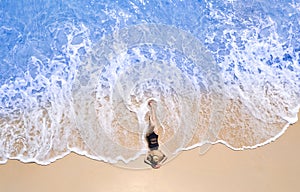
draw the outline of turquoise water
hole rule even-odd
[[[294,1],[133,1],[23,1],[14,2],[1,0],[0,5],[0,54],[0,160],[3,164],[9,159],[18,159],[24,162],[35,162],[39,164],[49,164],[73,151],[91,158],[115,164],[135,168],[144,168],[138,163],[147,150],[144,138],[147,126],[145,116],[148,110],[147,101],[154,98],[158,102],[157,111],[161,127],[159,131],[162,148],[171,159],[183,150],[199,147],[201,153],[205,153],[211,144],[222,143],[235,150],[253,148],[269,143],[283,134],[289,124],[296,122],[300,104],[300,2]]]

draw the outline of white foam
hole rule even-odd
[[[214,44],[217,37],[225,41],[226,50],[215,50],[214,55],[225,59],[218,64],[225,70],[220,71],[211,55],[194,36],[187,32],[171,26],[150,24],[138,25],[120,29],[121,23],[127,21],[132,15],[107,9],[105,13],[116,21],[113,34],[104,36],[100,43],[92,44],[88,26],[68,22],[62,25],[55,23],[49,29],[54,36],[54,42],[65,36],[67,44],[62,45],[52,42],[50,47],[54,50],[63,50],[63,54],[56,54],[51,59],[40,53],[32,56],[30,62],[31,71],[24,72],[24,78],[20,77],[0,87],[0,93],[5,102],[0,109],[1,120],[0,145],[0,163],[6,163],[8,159],[18,159],[23,162],[35,162],[44,166],[72,152],[94,159],[131,168],[146,168],[137,163],[147,150],[144,138],[148,124],[145,118],[148,111],[147,102],[150,98],[158,102],[157,112],[162,128],[159,133],[162,140],[161,146],[171,159],[181,151],[199,147],[203,154],[212,144],[221,143],[235,150],[253,149],[274,141],[284,133],[290,124],[295,123],[298,119],[297,115],[300,106],[298,74],[300,67],[298,63],[299,55],[294,54],[292,47],[284,47],[284,43],[277,31],[278,25],[269,17],[264,19],[256,18],[260,25],[255,25],[242,29],[231,28],[223,30],[223,34],[212,32],[206,36],[206,45]],[[236,14],[226,14],[210,5],[210,16],[218,20],[226,22],[230,27]],[[266,65],[267,60],[271,59],[270,55],[281,60],[282,69],[275,63],[271,66]],[[293,61],[282,61],[285,54],[293,54]],[[288,69],[289,64],[294,67],[294,71]],[[221,51],[226,51],[230,54],[221,55]],[[229,70],[228,68],[232,62],[234,66]],[[222,85],[224,77],[227,86]],[[138,12],[136,5],[132,4]],[[293,7],[297,9],[297,3]],[[243,42],[241,47],[239,40]],[[234,130],[238,126],[238,131]]]

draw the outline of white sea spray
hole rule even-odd
[[[142,158],[147,149],[144,137],[148,124],[146,117],[148,112],[147,101],[151,99],[157,100],[157,114],[161,126],[158,130],[162,149],[171,159],[183,150],[200,147],[200,153],[205,153],[212,143],[222,143],[233,149],[240,150],[264,145],[276,139],[284,133],[289,124],[296,122],[300,104],[300,48],[296,46],[299,41],[299,27],[295,21],[299,14],[299,6],[296,2],[288,4],[283,11],[270,14],[266,8],[270,5],[266,2],[242,2],[237,1],[215,2],[205,2],[196,5],[201,11],[197,12],[195,8],[188,3],[178,2],[174,4],[159,2],[156,7],[145,1],[133,1],[128,4],[86,2],[86,6],[77,6],[76,2],[67,2],[67,9],[56,9],[57,4],[45,4],[46,9],[33,18],[28,24],[6,14],[0,32],[3,43],[1,58],[0,113],[0,160],[3,164],[9,159],[16,159],[26,162],[35,162],[39,164],[49,164],[73,151],[91,158],[130,168],[145,168]],[[25,18],[32,14],[26,8]],[[280,5],[275,4],[271,6],[276,11]],[[183,16],[181,8],[188,12]]]

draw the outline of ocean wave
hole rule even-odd
[[[2,2],[0,34],[0,38],[4,43],[1,48],[0,65],[0,160],[3,164],[9,159],[18,159],[24,162],[34,162],[47,165],[73,151],[91,158],[130,168],[146,168],[141,159],[147,150],[144,138],[147,126],[146,115],[148,111],[147,102],[151,98],[157,101],[157,110],[160,127],[158,131],[162,148],[170,160],[182,151],[198,147],[201,153],[205,153],[212,144],[222,143],[235,150],[241,150],[264,145],[278,138],[287,128],[289,124],[296,122],[300,104],[300,73],[299,22],[299,5],[292,2],[284,4],[268,2],[213,1],[200,3],[195,1],[188,2],[178,1],[171,3],[160,1],[154,3],[135,1],[119,3],[111,2],[60,2],[50,1],[43,4],[36,3],[32,6],[25,2],[12,5],[8,2]]]

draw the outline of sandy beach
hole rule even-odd
[[[300,168],[300,155],[298,147],[300,146],[300,121],[289,127],[285,133],[276,141],[262,147],[252,150],[238,151],[234,151],[220,144],[215,145],[204,155],[198,155],[198,149],[183,152],[173,160],[158,170],[129,170],[120,168],[101,162],[92,160],[88,158],[73,153],[49,165],[45,166],[38,165],[33,163],[25,164],[15,160],[10,160],[4,165],[0,165],[0,191],[7,192],[23,191],[24,192],[55,192],[59,191],[70,192],[88,191],[92,192],[107,191],[115,192],[169,191],[173,192],[190,191],[201,191],[248,192],[267,192],[265,191],[278,192],[286,191],[291,192],[296,192],[300,191],[300,184],[299,180]]]

